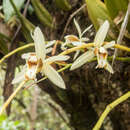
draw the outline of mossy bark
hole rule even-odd
[[[67,89],[63,90],[53,85],[49,80],[45,81],[42,82],[38,84],[42,90],[48,93],[56,103],[60,105],[67,114],[70,121],[70,125],[76,130],[92,130],[93,127],[98,119],[98,114],[103,112],[106,106],[107,105],[119,97],[120,93],[122,93],[121,95],[127,91],[129,87],[129,78],[124,75],[125,74],[129,75],[128,68],[124,68],[125,70],[121,72],[117,72],[116,74],[109,76],[111,75],[103,70],[97,70],[93,69],[93,66],[88,65],[84,65],[82,68],[72,72],[68,72],[67,77],[64,77],[65,82],[66,80],[66,85]],[[110,113],[108,122],[111,122],[111,125],[107,127],[110,127],[114,129],[114,130],[118,129],[128,129],[129,125],[128,123],[130,120],[128,116],[129,112],[128,110],[129,106],[129,101],[125,101],[122,105],[117,106],[118,109],[115,109]],[[123,106],[127,106],[127,110],[125,107]],[[100,129],[103,129],[103,125],[102,128]],[[114,123],[117,122],[119,123]]]

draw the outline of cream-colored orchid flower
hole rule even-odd
[[[77,59],[72,65],[70,69],[73,70],[80,67],[82,65],[89,61],[96,56],[97,57],[98,65],[97,64],[96,68],[104,68],[110,72],[111,73],[113,73],[113,70],[109,63],[108,64],[107,57],[108,55],[107,48],[112,48],[114,46],[115,42],[113,41],[106,44],[104,44],[104,41],[108,31],[109,27],[109,22],[106,20],[103,24],[99,29],[95,37],[94,42],[94,47],[91,47],[89,51],[86,52],[79,57]]]
[[[36,53],[27,53],[22,55],[22,58],[26,60],[26,64],[22,72],[20,73],[16,77],[12,82],[13,84],[21,81],[22,80],[35,80],[36,78],[36,73],[41,72],[43,76],[44,75],[47,76],[53,83],[59,87],[64,88],[65,88],[65,84],[63,80],[56,70],[50,65],[52,62],[59,61],[65,61],[69,59],[69,56],[53,56],[49,58],[46,58],[46,55],[47,49],[46,49],[44,37],[39,27],[36,27],[34,31],[34,35],[32,35],[33,41],[34,39],[35,49]]]
[[[81,33],[81,29],[77,21],[74,19],[74,23],[78,32],[79,37],[78,35],[78,37],[74,35],[68,35],[63,38],[65,38],[65,42],[66,43],[62,44],[61,49],[63,50],[67,49],[65,46],[70,43],[75,46],[78,46],[83,44],[84,42],[89,41],[89,39],[82,36],[89,30],[91,30],[89,29],[93,26],[91,25],[88,27],[82,32]],[[74,59],[76,59],[80,52],[80,50],[77,50],[74,56]]]

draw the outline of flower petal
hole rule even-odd
[[[86,42],[90,40],[89,38],[83,37],[81,39],[82,42]]]
[[[98,53],[96,54],[97,58],[98,64],[96,68],[104,68],[106,66],[107,62],[107,58],[108,54],[106,50],[102,47],[100,47],[99,50],[100,53]]]
[[[71,70],[73,70],[80,67],[81,66],[92,59],[95,55],[93,51],[88,51],[86,52],[76,59],[76,60],[72,65],[70,69]]]
[[[22,54],[21,58],[24,59],[28,60],[30,56],[30,53],[25,53],[23,54]]]
[[[103,46],[105,49],[114,47],[115,43],[115,41],[112,41],[108,43]]]
[[[25,74],[25,79],[28,80],[34,80],[36,78],[37,66],[35,66],[31,67],[29,70],[28,68]]]
[[[106,20],[103,24],[102,26],[101,24],[101,26],[97,32],[94,40],[95,46],[96,46],[100,47],[103,43],[107,34],[109,27],[109,22]]]
[[[104,68],[105,65],[106,67],[107,61],[107,60],[100,56],[99,55],[100,58],[98,60],[98,64],[96,68]]]
[[[75,46],[83,45],[82,44],[82,42],[78,41],[76,41],[71,43]]]
[[[79,42],[80,41],[78,37],[74,35],[68,35],[64,37],[65,39],[65,43],[66,43]]]
[[[37,58],[40,59],[44,60],[46,56],[45,42],[44,36],[43,35],[39,27],[36,27],[34,31],[34,35],[32,36],[34,41],[36,54]]]
[[[69,43],[66,42],[61,45],[61,50],[66,50],[67,48],[68,47],[64,47]]]
[[[81,37],[89,30],[91,29],[93,25],[91,25],[88,27],[82,32]]]
[[[78,32],[80,39],[81,37],[81,30],[79,25],[77,21],[74,19],[74,23]]]
[[[25,80],[24,74],[25,75],[26,68],[23,68],[23,70],[17,74],[16,75],[14,79],[12,80],[12,84],[15,84]]]
[[[80,52],[80,50],[77,50],[74,56],[73,60],[75,60],[79,54]]]
[[[51,51],[52,53],[53,48],[51,47],[46,49],[46,54],[50,53]]]
[[[113,74],[114,73],[113,69],[109,63],[107,61],[107,64],[105,68],[106,70]]]
[[[49,58],[46,59],[45,62],[46,63],[58,61],[65,61],[69,59],[69,56],[65,55],[67,56],[61,55],[59,56],[53,56]]]
[[[65,84],[62,78],[55,69],[48,64],[44,64],[43,71],[44,74],[56,85],[61,88],[65,89]]]
[[[56,43],[56,40],[52,40],[52,41],[47,42],[46,46],[45,44],[46,48],[51,46]]]

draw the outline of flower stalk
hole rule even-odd
[[[98,121],[94,127],[93,130],[99,130],[103,122],[106,117],[110,112],[110,111],[118,105],[126,100],[130,97],[130,91],[127,92],[127,93],[117,99],[107,106],[105,110],[100,117]]]
[[[3,112],[7,107],[15,96],[24,85],[26,82],[27,81],[24,81],[20,83],[20,84],[16,89],[6,101],[2,107],[0,111],[0,116]]]
[[[0,60],[0,64],[2,64],[2,62],[11,56],[18,52],[31,47],[34,47],[34,43],[30,43],[27,45],[25,45],[21,47],[19,47],[16,49],[10,52],[2,58]],[[60,53],[59,55],[64,55],[69,54],[75,51],[80,49],[84,49],[89,47],[93,47],[94,45],[94,43],[88,43],[86,44],[85,44],[75,47],[68,49]],[[130,48],[123,45],[116,44],[115,43],[114,48],[121,49],[119,50],[130,52]],[[107,43],[109,42],[104,42]]]

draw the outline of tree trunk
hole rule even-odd
[[[82,68],[72,72],[68,72],[64,78],[65,82],[66,80],[66,85],[67,89],[65,90],[59,88],[53,85],[49,80],[45,81],[42,82],[38,84],[42,90],[48,93],[56,103],[60,105],[67,114],[70,121],[70,125],[76,130],[92,130],[93,127],[99,118],[97,113],[102,113],[107,105],[116,99],[128,90],[129,86],[129,78],[124,75],[125,74],[129,75],[130,74],[127,67],[125,67],[124,71],[120,72],[118,72],[110,77],[110,74],[106,72],[103,70],[95,70],[92,65],[92,64],[88,65],[84,65]],[[125,115],[129,115],[128,108],[129,108],[128,101],[127,101],[120,105],[116,107],[120,109],[115,109],[111,112],[110,117],[111,123],[112,121],[112,126],[113,130],[125,130],[129,129],[129,124],[130,118]]]

